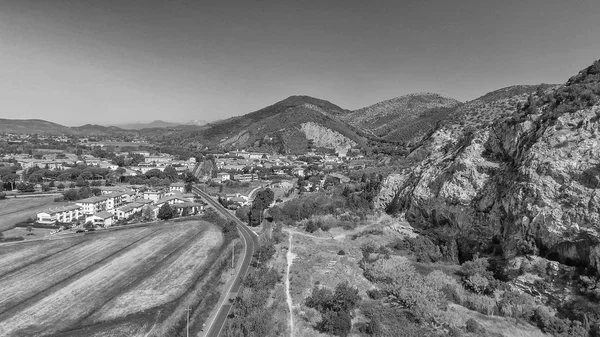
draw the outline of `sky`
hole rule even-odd
[[[415,92],[435,92],[464,101],[474,99],[496,89],[517,84],[562,83],[600,57],[600,0],[503,0],[460,0],[368,1],[360,0],[278,1],[130,0],[0,0],[0,118],[43,119],[70,126],[86,124],[114,124],[158,120],[184,122],[197,119],[210,121],[249,113],[293,95],[308,95],[327,100],[348,109],[357,109],[380,101]]]

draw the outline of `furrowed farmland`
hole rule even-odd
[[[0,246],[0,336],[53,336],[57,335],[116,336],[137,336],[154,335],[158,330],[166,331],[162,323],[180,321],[172,316],[185,296],[196,290],[196,286],[208,277],[211,267],[218,262],[220,253],[225,249],[224,237],[220,228],[207,222],[196,219],[150,226],[84,234],[62,239],[6,245]]]

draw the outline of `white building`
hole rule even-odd
[[[112,226],[114,219],[114,215],[111,213],[106,211],[102,211],[86,218],[86,223],[90,222],[92,223],[96,226],[108,227]]]
[[[182,182],[178,182],[171,184],[169,187],[169,191],[172,192],[176,192],[183,193],[185,190],[185,184]]]
[[[58,222],[62,223],[66,223],[71,222],[78,219],[82,215],[81,211],[82,207],[77,205],[70,205],[66,206],[54,208],[41,212],[37,213],[37,223],[44,224],[54,224]]]
[[[135,203],[130,203],[121,207],[117,209],[116,210],[115,214],[117,218],[117,219],[121,220],[122,219],[126,219],[137,213],[142,211],[144,204],[140,203],[137,203],[133,202]]]
[[[96,196],[77,201],[75,204],[82,207],[82,213],[85,215],[91,215],[103,211],[107,209],[107,200],[110,199],[105,196]],[[111,204],[111,210],[114,206],[114,200]]]

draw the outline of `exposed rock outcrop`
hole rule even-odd
[[[319,147],[339,149],[343,148],[348,149],[358,144],[340,133],[315,123],[308,122],[301,124],[301,129],[304,133],[307,139],[312,140],[315,146]]]
[[[532,95],[524,108],[519,111],[519,115],[498,120],[490,126],[460,135],[446,126],[438,129],[424,146],[429,154],[422,162],[409,170],[389,176],[384,182],[375,205],[390,212],[403,212],[412,226],[430,229],[457,238],[463,250],[491,249],[498,242],[507,259],[521,253],[536,252],[567,264],[588,266],[600,271],[600,108],[597,97],[600,93],[600,71],[596,72],[595,63],[564,85],[545,94]]]

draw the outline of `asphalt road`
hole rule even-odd
[[[258,245],[258,238],[257,234],[247,228],[245,224],[229,212],[218,202],[203,191],[196,187],[194,187],[192,192],[201,197],[215,209],[228,219],[234,220],[237,225],[238,230],[241,235],[244,246],[244,257],[241,265],[235,277],[235,279],[225,298],[226,300],[220,303],[220,308],[217,315],[212,322],[208,322],[205,328],[207,332],[206,336],[211,337],[218,337],[222,330],[227,317],[232,309],[232,306],[227,299],[239,292],[244,278],[250,269],[250,264],[255,250]]]

